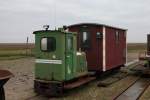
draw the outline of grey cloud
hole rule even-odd
[[[35,30],[42,29],[42,25],[47,24],[49,24],[51,29],[54,29],[54,26],[59,27],[63,25],[68,25],[81,22],[94,22],[112,25],[121,27],[129,29],[128,30],[128,42],[146,42],[146,34],[149,33],[150,29],[149,28],[150,16],[149,11],[150,13],[150,6],[149,8],[150,1],[148,0],[143,0],[145,1],[139,0],[41,0],[0,0],[0,32],[1,36],[0,38],[0,42],[24,42],[27,36],[31,36],[30,37],[32,43],[34,40],[34,35],[31,34]]]

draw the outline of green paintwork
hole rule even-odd
[[[58,60],[63,62],[61,64],[57,64],[38,62],[36,60],[35,69],[35,79],[41,80],[54,81],[66,81],[71,80],[75,78],[82,76],[80,75],[85,75],[87,74],[86,57],[85,53],[80,52],[79,51],[77,55],[77,40],[76,33],[60,31],[56,30],[52,31],[48,31],[42,30],[44,31],[36,31],[34,32],[35,36],[35,51],[36,59],[41,60]],[[54,37],[56,40],[56,50],[52,52],[47,52],[41,51],[41,39],[44,37]],[[73,41],[69,43],[73,44],[71,49],[68,48],[68,41],[71,41],[67,39],[71,39]]]

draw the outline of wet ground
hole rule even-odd
[[[147,88],[150,84],[150,79],[148,78],[139,78],[139,80],[138,78],[136,82],[135,80],[135,83],[130,86],[129,87],[126,91],[122,92],[117,98],[116,100],[137,100],[139,97],[140,99],[140,97],[145,90],[146,88],[147,90]]]
[[[0,69],[7,69],[13,73],[14,75],[14,77],[10,79],[6,85],[5,84],[6,96],[6,100],[24,100],[28,97],[33,95],[33,74],[34,66],[33,68],[34,64],[34,58],[23,58],[25,59],[9,60],[4,60],[0,61]]]

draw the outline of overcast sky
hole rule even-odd
[[[0,0],[0,43],[2,42],[13,43],[20,42],[24,42],[26,41],[26,37],[29,36],[29,38],[30,42],[34,42],[34,36],[32,33],[33,31],[42,29],[42,25],[48,24],[50,25],[50,29],[54,29],[55,26],[58,27],[65,25],[67,25],[84,22],[91,22],[111,25],[121,27],[127,29],[128,29],[128,34],[127,41],[130,42],[146,42],[146,34],[150,33],[150,0]]]

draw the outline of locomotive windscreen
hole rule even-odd
[[[41,50],[44,51],[50,52],[51,51],[55,51],[56,47],[56,39],[53,37],[45,37],[41,39]]]

